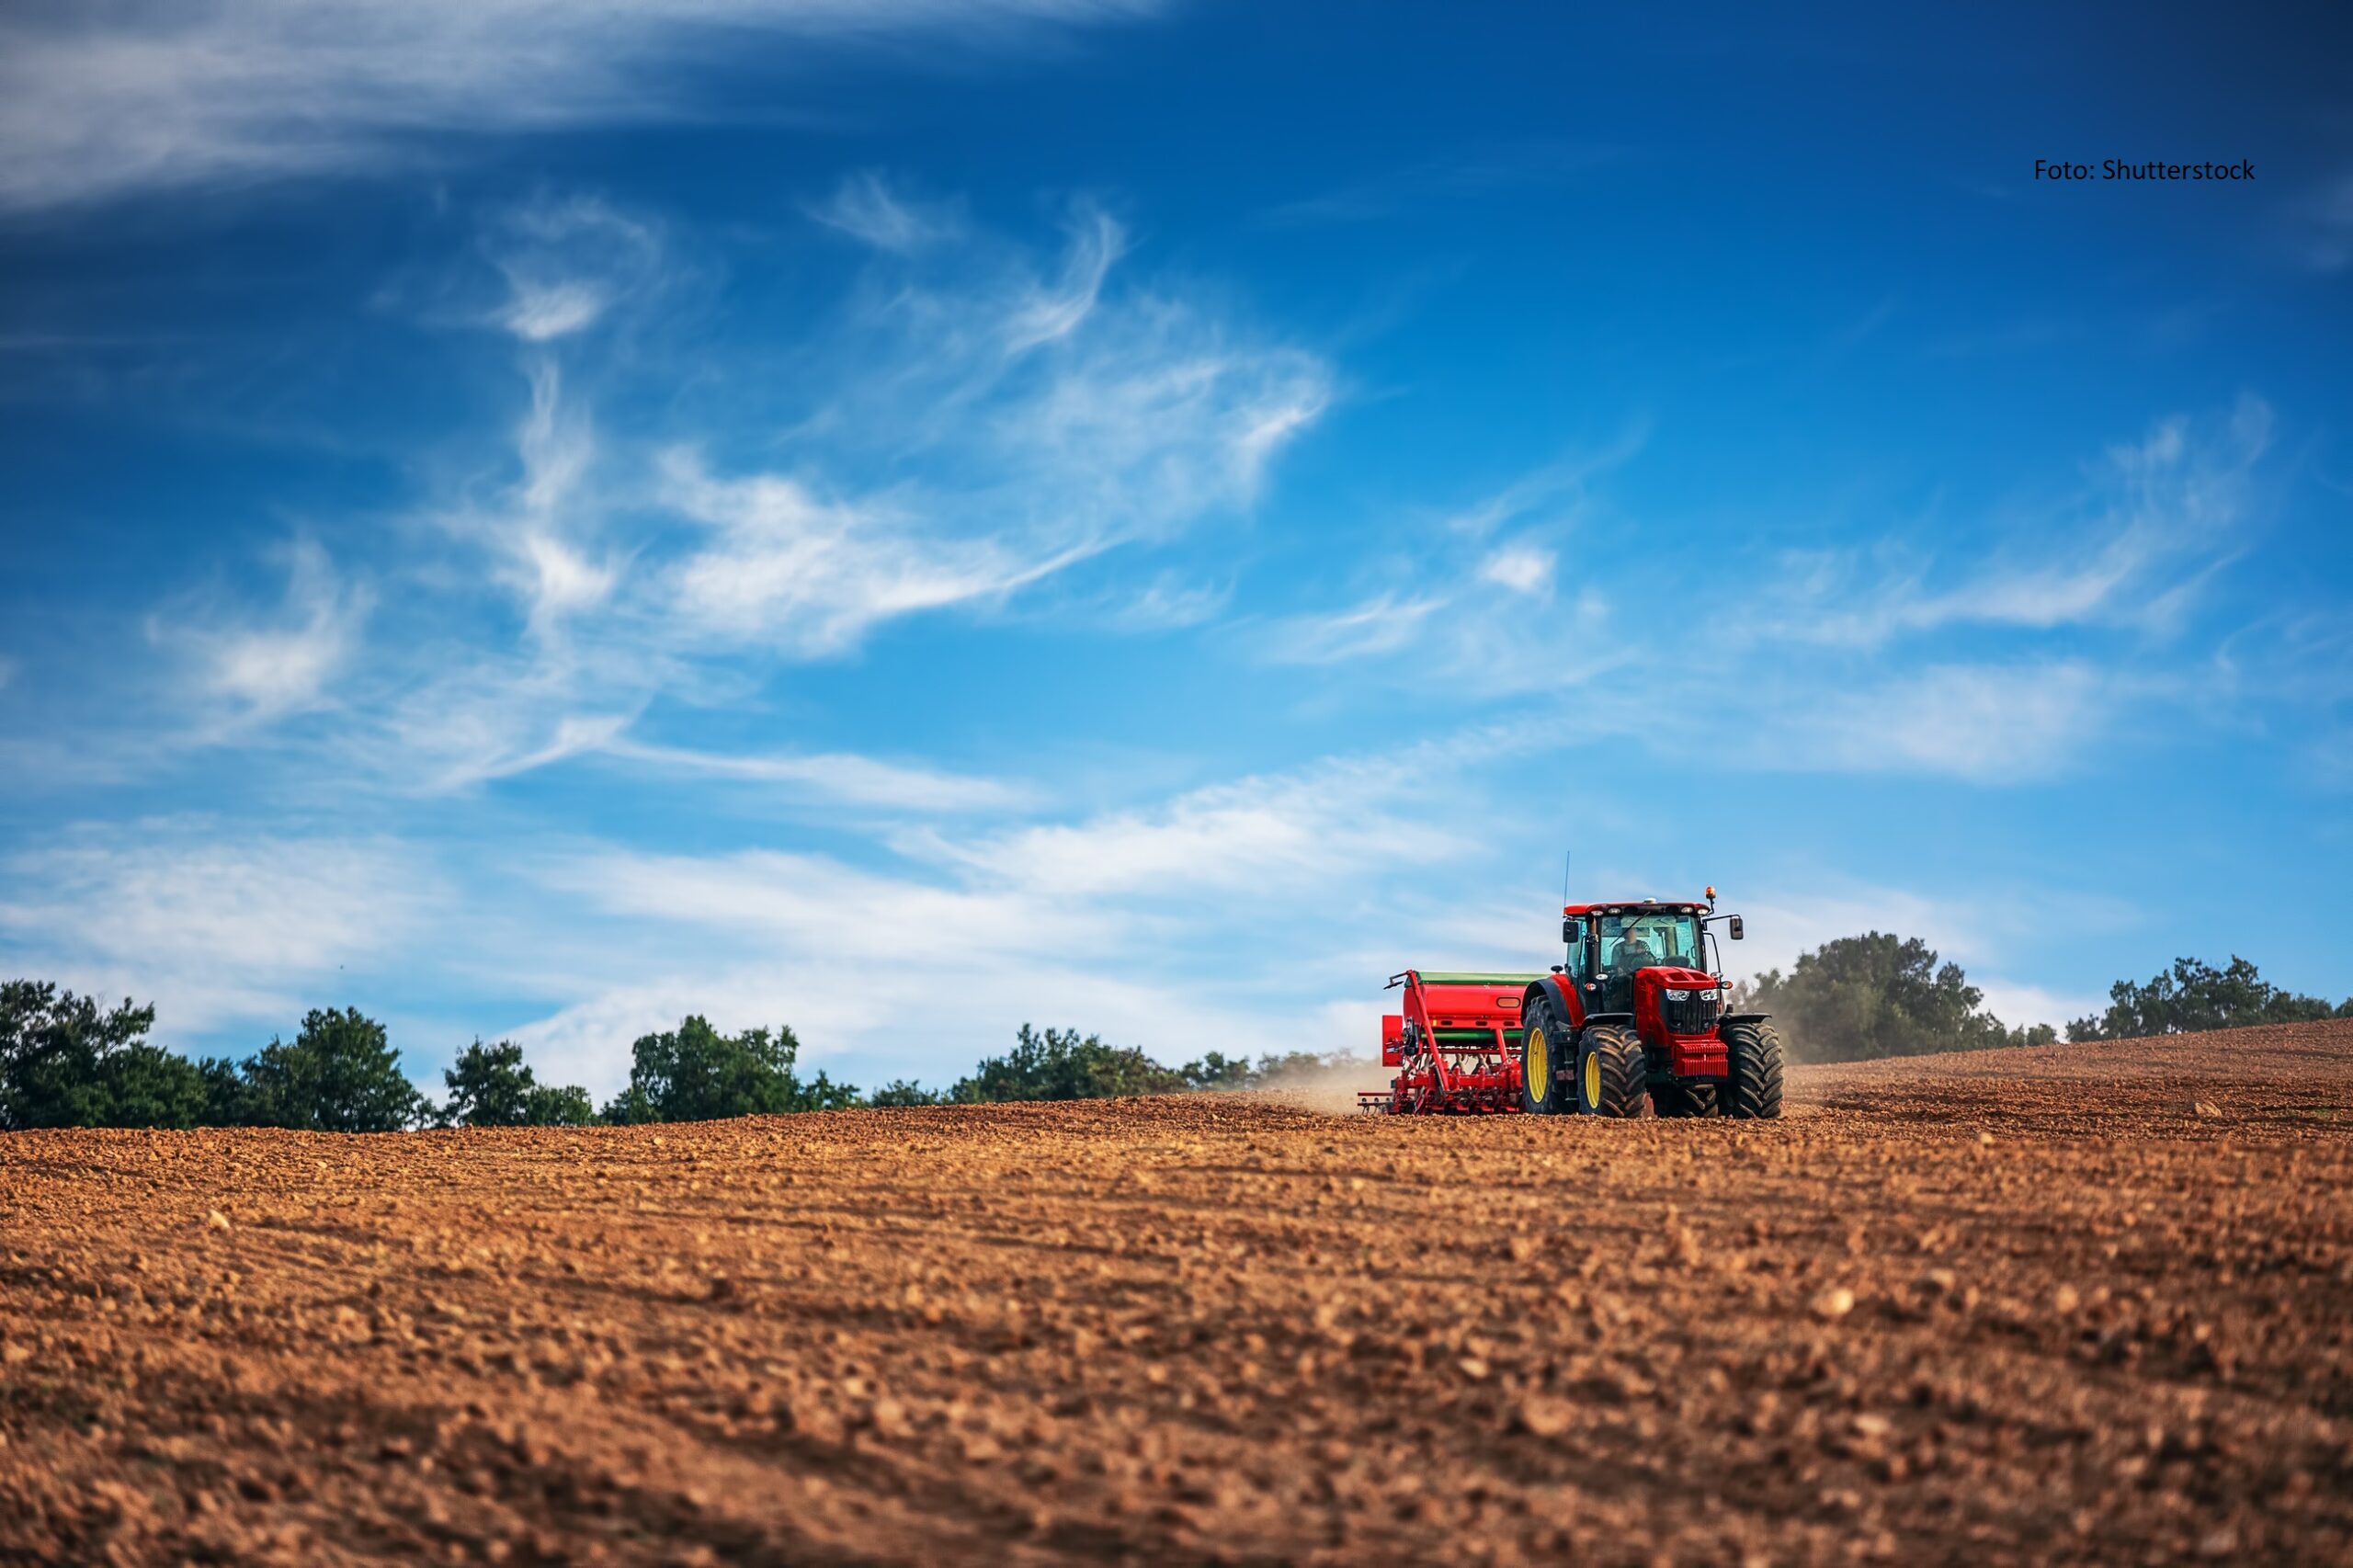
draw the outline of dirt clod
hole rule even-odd
[[[1815,1293],[1810,1303],[1810,1310],[1815,1317],[1826,1321],[1835,1321],[1844,1318],[1855,1309],[1856,1298],[1852,1290],[1843,1287],[1831,1287]]]

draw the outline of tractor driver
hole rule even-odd
[[[1643,933],[1637,929],[1629,935],[1620,949],[1617,967],[1623,973],[1631,974],[1643,968],[1656,965],[1659,960],[1649,945]]]

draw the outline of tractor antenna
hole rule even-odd
[[[1562,902],[1565,907],[1571,886],[1570,868],[1573,858],[1573,848],[1564,851],[1563,886]]]

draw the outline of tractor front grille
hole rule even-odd
[[[1670,993],[1662,995],[1662,1005],[1665,1026],[1670,1033],[1677,1035],[1698,1035],[1713,1031],[1722,1012],[1722,993],[1719,988],[1712,994],[1699,992],[1688,993],[1679,997]]]

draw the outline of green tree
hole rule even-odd
[[[847,1108],[861,1102],[856,1087],[833,1082],[823,1071],[805,1082],[797,1075],[798,1039],[788,1026],[774,1032],[757,1028],[736,1036],[721,1035],[701,1016],[688,1016],[676,1030],[643,1036],[633,1044],[631,1086],[606,1107],[605,1119],[620,1123],[702,1120],[752,1114],[773,1114]]]
[[[953,1101],[964,1104],[1094,1098],[1169,1093],[1188,1086],[1182,1075],[1154,1061],[1137,1047],[1112,1047],[1095,1035],[1050,1028],[1041,1034],[1026,1023],[1020,1027],[1015,1047],[1004,1056],[982,1060],[972,1074],[958,1082],[949,1095]]]
[[[274,1040],[236,1067],[237,1085],[223,1096],[237,1120],[244,1124],[324,1131],[382,1131],[405,1128],[423,1119],[428,1104],[400,1070],[398,1053],[389,1044],[384,1027],[352,1009],[311,1011],[295,1042]]]
[[[523,1062],[521,1047],[509,1040],[486,1047],[478,1038],[443,1072],[449,1096],[439,1114],[443,1120],[464,1126],[573,1126],[591,1124],[598,1119],[585,1088],[574,1087],[539,1085],[532,1069]]]
[[[1216,1051],[1212,1051],[1176,1070],[1188,1087],[1199,1090],[1239,1090],[1251,1087],[1258,1076],[1246,1057],[1230,1058]]]
[[[599,1118],[587,1088],[578,1085],[535,1085],[530,1092],[522,1124],[532,1126],[588,1126],[597,1124]]]
[[[2119,980],[2110,988],[2111,1005],[2103,1015],[2074,1020],[2067,1028],[2070,1040],[2113,1040],[2353,1017],[2353,998],[2334,1008],[2322,999],[2290,994],[2262,981],[2254,963],[2234,954],[2228,966],[2221,970],[2189,958],[2177,958],[2169,972],[2163,971],[2143,984]]]
[[[641,1088],[631,1085],[606,1104],[598,1114],[603,1121],[615,1125],[642,1125],[665,1120],[651,1097]]]
[[[236,1062],[226,1057],[205,1057],[197,1065],[204,1094],[204,1109],[199,1125],[210,1127],[262,1125],[251,1088]]]
[[[947,1102],[948,1096],[941,1091],[926,1088],[912,1080],[895,1080],[872,1093],[868,1103],[876,1108],[905,1108],[940,1105]]]
[[[1944,962],[1921,939],[1875,932],[1835,940],[1799,957],[1787,975],[1769,970],[1742,990],[1737,1008],[1774,1013],[1783,1025],[1793,1060],[1847,1061],[1995,1047],[2049,1043],[2057,1037],[2048,1026],[2013,1031],[1982,1007],[1982,994],[1957,963]]]
[[[1199,1090],[1231,1091],[1267,1087],[1290,1081],[1312,1079],[1339,1067],[1362,1068],[1370,1064],[1344,1051],[1327,1054],[1303,1051],[1261,1054],[1254,1065],[1247,1058],[1230,1058],[1214,1050],[1176,1070],[1188,1087]]]
[[[126,1001],[112,1010],[45,982],[16,981],[0,984],[0,1129],[51,1127],[192,1127],[205,1119],[206,1087],[199,1071],[182,1057],[146,1042],[155,1010]]]

